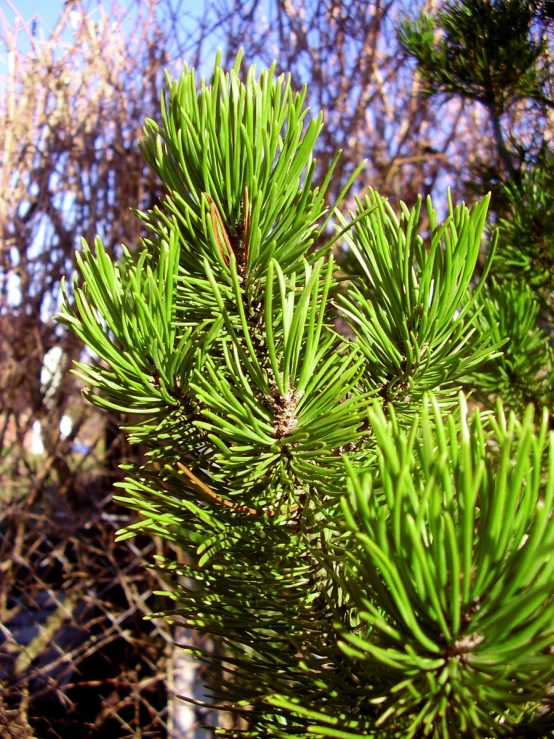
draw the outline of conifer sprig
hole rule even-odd
[[[478,324],[480,331],[488,333],[492,330],[492,340],[501,347],[501,352],[476,368],[467,379],[468,384],[475,389],[478,398],[489,405],[493,397],[501,397],[506,406],[523,413],[527,405],[552,407],[554,380],[554,358],[547,334],[538,322],[540,306],[528,284],[520,284],[512,280],[505,280],[501,283],[491,281],[486,297],[482,300],[483,310],[479,315]]]
[[[520,423],[512,413],[507,418],[499,402],[496,414],[483,419],[479,411],[468,417],[465,398],[461,395],[459,420],[453,415],[443,422],[439,404],[428,396],[412,426],[404,429],[393,411],[375,407],[369,416],[377,447],[377,465],[361,475],[351,467],[347,494],[341,499],[342,516],[327,516],[327,530],[333,532],[325,547],[312,550],[331,575],[347,609],[336,607],[333,627],[339,636],[338,646],[347,663],[337,667],[312,655],[307,664],[314,683],[326,687],[327,702],[319,701],[319,709],[290,693],[269,698],[270,703],[305,717],[312,733],[330,737],[509,736],[532,735],[534,719],[548,736],[545,717],[532,719],[532,706],[548,696],[554,673],[553,639],[554,601],[552,594],[554,527],[552,508],[554,489],[554,440],[546,411],[536,426],[532,407]],[[331,697],[343,674],[349,674],[352,688],[335,701]],[[345,698],[351,700],[349,711],[344,708]]]
[[[355,227],[343,236],[358,264],[358,278],[341,302],[342,313],[349,319],[352,330],[358,335],[358,344],[366,359],[365,375],[369,385],[386,401],[392,401],[407,412],[417,407],[424,393],[431,389],[451,398],[453,385],[491,354],[494,347],[491,343],[492,326],[486,331],[477,332],[476,321],[479,313],[478,298],[490,270],[495,251],[493,242],[478,283],[470,294],[470,288],[481,247],[489,197],[476,204],[469,210],[464,206],[454,206],[449,199],[449,215],[441,224],[429,198],[427,202],[429,233],[427,244],[420,233],[421,201],[410,211],[402,202],[399,217],[389,203],[372,190],[364,202],[358,201],[358,216]]]
[[[536,721],[554,671],[551,582],[553,454],[545,416],[535,433],[530,411],[521,424],[512,416],[468,417],[463,398],[456,408],[456,392],[465,377],[496,356],[495,323],[481,288],[493,256],[476,286],[472,283],[489,201],[453,208],[442,225],[428,201],[429,235],[420,233],[420,202],[411,212],[401,203],[400,214],[373,192],[347,220],[325,204],[329,172],[320,187],[313,185],[317,166],[312,154],[322,117],[308,123],[303,93],[293,94],[289,79],[250,70],[242,83],[239,59],[228,75],[217,61],[211,83],[198,82],[188,68],[163,103],[162,124],[147,122],[143,154],[168,187],[165,199],[142,218],[149,229],[135,256],[125,249],[121,263],[113,263],[97,240],[95,254],[85,244],[79,262],[83,279],[66,298],[60,319],[88,344],[96,358],[77,367],[92,402],[131,415],[126,431],[146,448],[146,463],[127,466],[119,502],[140,513],[140,519],[119,533],[121,539],[143,532],[171,540],[183,551],[183,562],[156,559],[171,586],[166,595],[173,607],[159,616],[220,639],[220,654],[189,648],[206,666],[205,675],[213,704],[242,716],[245,729],[219,733],[228,737],[416,737],[499,736]],[[330,246],[342,237],[359,261],[359,273],[341,297]],[[318,251],[332,213],[338,214],[337,235]],[[337,334],[338,318],[349,318],[353,339]]]

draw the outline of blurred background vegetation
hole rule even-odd
[[[118,256],[121,243],[136,248],[143,229],[132,209],[151,209],[162,195],[161,186],[142,160],[137,144],[145,117],[157,118],[165,68],[177,76],[184,61],[202,71],[210,68],[219,47],[227,64],[243,46],[246,61],[261,67],[276,59],[278,71],[291,72],[294,87],[308,86],[308,100],[314,114],[323,109],[326,125],[317,147],[318,175],[322,179],[338,147],[344,151],[328,194],[333,200],[362,158],[368,162],[353,195],[371,186],[395,204],[400,198],[411,207],[419,195],[432,195],[436,207],[444,212],[448,186],[455,201],[471,201],[484,192],[493,190],[492,223],[501,226],[497,281],[491,284],[498,310],[482,316],[483,332],[496,322],[499,340],[510,338],[505,355],[470,381],[481,403],[500,393],[513,407],[549,402],[552,396],[552,248],[554,227],[552,145],[554,109],[552,102],[552,6],[547,2],[504,2],[506,17],[474,15],[491,4],[484,0],[465,3],[473,14],[454,17],[440,0],[206,0],[196,3],[179,0],[69,0],[48,10],[50,21],[19,9],[16,0],[0,0],[0,655],[0,737],[206,737],[199,724],[216,722],[214,717],[174,699],[176,693],[201,694],[201,670],[172,645],[193,638],[143,618],[160,607],[154,591],[165,589],[160,574],[141,565],[168,544],[138,539],[114,544],[114,531],[130,522],[129,515],[112,506],[111,491],[123,460],[140,461],[141,449],[129,446],[118,427],[126,419],[94,410],[81,399],[79,382],[70,373],[72,360],[87,361],[82,345],[53,319],[59,305],[61,278],[71,279],[81,236],[91,243],[98,233],[109,253]],[[339,254],[345,276],[356,279],[347,252]],[[508,15],[516,5],[530,8],[526,17]],[[515,289],[513,281],[523,276],[528,287]]]

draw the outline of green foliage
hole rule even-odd
[[[342,312],[349,320],[366,360],[365,378],[371,388],[375,388],[383,399],[394,402],[397,412],[410,413],[428,389],[452,397],[452,387],[485,357],[491,355],[490,332],[475,333],[476,303],[494,257],[494,245],[490,252],[480,281],[470,297],[468,291],[480,252],[488,202],[488,197],[468,211],[464,206],[454,207],[449,201],[449,216],[440,224],[430,199],[426,200],[429,225],[429,238],[425,241],[419,233],[421,200],[411,212],[401,203],[401,214],[398,218],[389,203],[372,191],[363,205],[359,202],[355,226],[344,238],[358,263],[358,274],[362,277],[341,300]]]
[[[482,400],[487,403],[500,395],[510,407],[522,410],[528,402],[538,407],[551,404],[554,392],[551,351],[553,339],[553,198],[554,184],[549,116],[554,104],[552,93],[554,81],[549,3],[532,0],[465,0],[447,4],[435,14],[424,13],[413,21],[405,19],[399,33],[405,49],[416,61],[428,94],[439,97],[455,95],[481,103],[488,112],[495,151],[491,160],[473,166],[471,189],[479,193],[493,189],[492,203],[498,230],[497,250],[492,270],[496,283],[490,282],[479,323],[480,331],[492,331],[495,342],[503,345],[502,354],[468,376],[469,387],[476,387]]]
[[[500,115],[515,97],[543,98],[539,60],[545,49],[544,39],[534,38],[533,25],[536,10],[532,2],[517,0],[465,0],[461,2],[449,2],[435,16],[424,12],[414,20],[407,20],[401,25],[400,36],[403,46],[417,60],[428,94],[458,94],[491,107]]]
[[[206,258],[215,271],[228,275],[230,260],[235,259],[239,275],[249,282],[265,271],[271,257],[276,258],[286,273],[299,269],[311,246],[324,230],[325,195],[336,163],[335,157],[321,187],[312,188],[316,162],[313,156],[314,145],[323,125],[322,114],[304,126],[307,111],[303,106],[307,91],[292,93],[289,76],[275,77],[275,66],[262,72],[257,81],[254,68],[250,68],[244,85],[239,81],[240,55],[231,71],[226,75],[217,63],[210,86],[201,80],[198,91],[194,71],[186,70],[179,81],[168,80],[170,100],[162,100],[162,128],[154,120],[147,120],[141,149],[148,163],[164,182],[168,190],[163,209],[156,208],[148,220],[156,228],[156,218],[172,231],[177,223],[180,240],[188,245],[189,257],[186,264],[191,275],[205,277],[203,263]]]
[[[537,322],[540,307],[528,286],[509,281],[501,284],[491,282],[479,321],[481,331],[488,335],[492,332],[492,338],[503,350],[482,365],[468,378],[469,386],[476,388],[478,396],[489,406],[495,397],[503,398],[505,405],[522,413],[529,403],[539,408],[553,405],[552,389],[554,385],[554,367],[552,351],[547,335]]]
[[[321,703],[313,733],[344,737],[365,736],[407,737],[511,736],[520,719],[517,736],[532,728],[528,706],[545,692],[545,684],[552,679],[554,662],[550,651],[554,613],[552,593],[554,526],[551,510],[554,487],[554,436],[548,433],[548,417],[545,412],[536,432],[531,408],[520,424],[512,414],[507,419],[500,407],[483,421],[478,411],[469,419],[462,395],[460,421],[451,416],[443,423],[438,404],[427,401],[411,428],[402,429],[393,411],[388,419],[381,408],[374,408],[369,415],[376,442],[377,463],[371,472],[349,475],[348,492],[341,500],[342,516],[329,516],[325,522],[332,535],[315,553],[342,595],[342,607],[329,597],[343,660],[340,669],[350,677],[351,689],[340,694],[341,701],[350,700],[349,709],[338,712],[332,699]],[[337,667],[330,658],[313,658],[307,665],[332,697]],[[301,698],[271,697],[273,703],[310,718],[310,711]],[[554,727],[552,720],[542,730]],[[336,733],[326,727],[341,727]]]
[[[554,317],[553,308],[553,289],[552,276],[554,269],[554,158],[539,163],[537,167],[530,169],[525,172],[519,185],[508,183],[505,188],[506,204],[505,214],[500,220],[500,246],[494,273],[505,276],[517,275],[533,288],[535,296],[540,300],[543,307]]]
[[[85,244],[79,260],[83,283],[76,281],[59,317],[91,347],[96,359],[77,368],[92,402],[133,415],[126,431],[146,448],[147,462],[139,468],[129,465],[119,502],[142,513],[140,520],[119,533],[122,539],[142,531],[172,540],[184,551],[183,563],[156,558],[170,585],[168,620],[220,638],[224,656],[189,649],[206,664],[205,676],[215,704],[244,717],[244,730],[220,732],[227,737],[413,737],[502,736],[540,720],[554,667],[551,576],[553,463],[545,415],[536,433],[530,411],[520,425],[514,417],[476,415],[468,421],[465,401],[455,396],[464,381],[498,359],[500,312],[483,291],[494,249],[478,282],[473,276],[480,253],[488,200],[468,208],[452,205],[443,224],[428,200],[429,231],[420,228],[421,202],[397,215],[374,191],[347,218],[325,204],[326,183],[315,188],[312,151],[322,120],[309,121],[287,78],[249,71],[241,83],[238,62],[228,75],[216,64],[211,83],[197,82],[188,68],[162,105],[163,126],[147,122],[142,150],[167,187],[167,196],[156,209],[140,216],[150,230],[134,259],[127,249],[120,265],[112,263],[97,240],[95,254]],[[330,247],[342,237],[358,262],[357,276],[341,293]],[[336,235],[317,253],[312,247],[323,240],[334,213]],[[337,333],[338,320],[350,322],[351,339]]]

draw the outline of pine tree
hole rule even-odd
[[[218,655],[189,648],[204,663],[214,706],[241,717],[242,728],[219,731],[226,737],[456,737],[547,736],[554,726],[548,703],[554,671],[554,517],[554,441],[547,414],[528,408],[519,419],[498,404],[494,412],[469,412],[461,387],[468,377],[499,354],[494,319],[484,328],[485,285],[494,257],[494,243],[479,276],[475,277],[487,218],[488,196],[469,209],[449,202],[448,217],[440,222],[431,201],[396,210],[372,190],[346,215],[324,204],[332,169],[316,187],[313,148],[323,123],[304,109],[305,91],[293,93],[289,77],[275,77],[275,68],[241,75],[240,58],[228,74],[217,64],[208,84],[187,67],[162,103],[162,125],[148,119],[141,151],[166,186],[166,196],[152,211],[138,214],[149,231],[135,258],[126,248],[120,263],[113,262],[98,239],[92,251],[85,242],[78,260],[83,281],[68,287],[60,320],[85,341],[97,358],[76,368],[91,402],[132,415],[126,433],[149,450],[143,467],[127,465],[120,503],[141,513],[141,520],[119,533],[122,539],[142,531],[171,540],[182,550],[184,563],[160,558],[149,564],[163,570],[170,585],[166,620],[218,638],[223,646]],[[338,282],[332,247],[342,239],[360,265],[346,290]],[[336,332],[337,317],[349,323],[352,340]]]
[[[472,376],[471,383],[486,404],[498,396],[520,413],[529,401],[540,407],[554,403],[554,280],[554,154],[551,140],[554,104],[553,27],[552,3],[541,0],[463,0],[447,3],[436,13],[422,12],[414,19],[406,19],[400,28],[400,39],[407,52],[416,60],[426,94],[438,102],[453,96],[478,104],[487,111],[495,153],[492,161],[473,167],[472,189],[481,193],[492,190],[494,219],[499,228],[499,241],[493,271],[495,280],[488,287],[495,304],[485,305],[481,325],[486,330],[493,328],[503,352]]]

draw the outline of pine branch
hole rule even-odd
[[[148,450],[142,467],[127,465],[119,503],[142,513],[140,520],[118,533],[121,540],[143,532],[171,540],[183,553],[182,561],[155,559],[171,587],[164,595],[174,605],[156,616],[221,639],[223,655],[191,650],[205,664],[210,704],[238,714],[249,724],[243,737],[334,737],[499,736],[533,723],[548,696],[554,669],[551,635],[554,447],[544,415],[536,431],[530,410],[521,423],[503,413],[468,416],[464,398],[455,395],[463,380],[498,358],[499,332],[483,287],[494,258],[492,248],[478,283],[474,282],[489,198],[470,208],[452,205],[443,224],[428,199],[429,234],[420,233],[421,201],[411,211],[401,203],[399,214],[373,191],[348,218],[323,204],[330,175],[316,188],[313,152],[322,117],[308,122],[303,93],[293,94],[289,79],[250,70],[241,83],[240,57],[228,75],[217,62],[209,85],[187,69],[162,103],[162,126],[148,120],[141,150],[168,190],[162,202],[141,218],[150,230],[134,259],[127,249],[120,265],[109,258],[98,239],[95,253],[85,244],[79,259],[83,283],[74,285],[75,304],[66,296],[60,319],[88,343],[96,359],[76,366],[91,402],[135,415],[126,432]],[[341,239],[357,259],[358,273],[341,296],[330,247]],[[334,213],[337,231],[320,253],[313,249]],[[351,321],[352,341],[334,331],[339,311]]]

